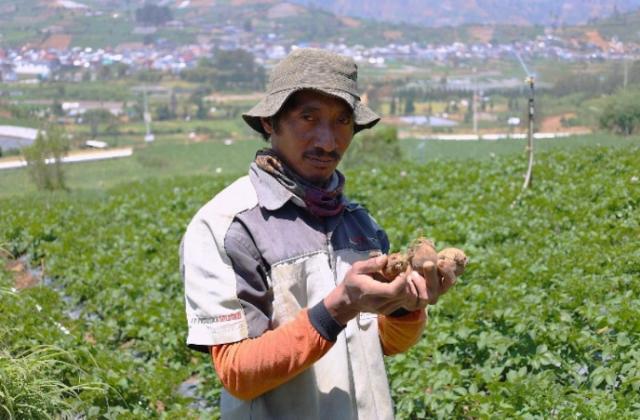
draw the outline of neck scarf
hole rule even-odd
[[[338,182],[335,188],[324,189],[316,186],[305,180],[294,172],[270,149],[263,149],[256,152],[255,164],[260,168],[274,177],[282,185],[293,194],[303,200],[309,212],[318,217],[323,217],[334,216],[340,213],[344,208],[344,204],[342,198],[342,193],[345,181],[344,177],[338,170],[334,171],[338,178]]]

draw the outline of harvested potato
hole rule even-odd
[[[466,266],[468,259],[462,250],[455,248],[447,248],[437,253],[433,241],[423,237],[420,237],[414,241],[406,254],[400,253],[389,254],[387,263],[385,267],[382,271],[382,275],[386,281],[391,281],[401,273],[405,271],[409,265],[416,271],[425,276],[437,276],[438,261],[442,259],[446,267],[450,267],[455,272],[456,276],[462,275]]]
[[[438,253],[438,259],[441,260],[450,261],[455,264],[454,269],[456,276],[462,275],[468,262],[468,258],[462,250],[455,248],[446,248]]]

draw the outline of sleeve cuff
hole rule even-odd
[[[328,311],[323,301],[321,301],[310,309],[309,308],[308,315],[309,319],[312,325],[322,337],[329,341],[334,342],[337,340],[337,335],[346,327],[339,324],[331,315]]]

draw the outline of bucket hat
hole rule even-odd
[[[354,112],[354,133],[366,128],[371,128],[381,119],[378,115],[361,102],[357,89],[357,66],[352,58],[339,55],[325,50],[310,48],[301,48],[293,51],[287,57],[274,67],[270,75],[266,96],[250,110],[242,115],[245,122],[252,128],[263,135],[267,135],[262,126],[260,119],[274,116],[281,108],[287,99],[295,92],[306,89],[316,90],[339,98],[347,102]]]

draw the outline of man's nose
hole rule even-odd
[[[315,146],[322,149],[326,151],[332,151],[336,149],[336,135],[332,127],[328,124],[324,124],[317,128]]]

